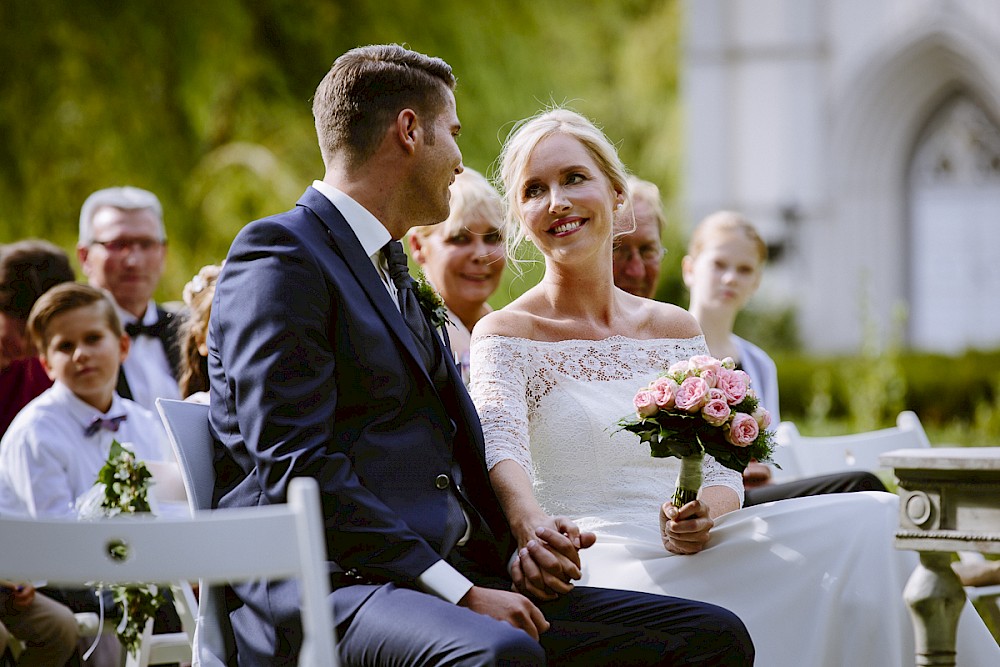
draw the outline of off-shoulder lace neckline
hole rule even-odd
[[[651,338],[645,339],[619,335],[613,335],[605,338],[595,339],[579,339],[573,338],[554,341],[546,341],[511,335],[491,333],[474,338],[473,343],[494,338],[498,338],[543,345],[551,345],[573,343],[633,342],[643,344],[689,342],[697,342],[704,339],[704,335],[700,334],[696,336],[684,338]]]

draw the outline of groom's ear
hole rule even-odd
[[[400,145],[408,154],[412,154],[415,150],[419,134],[421,130],[419,120],[415,111],[411,109],[402,109],[397,116],[394,128],[394,133]]]

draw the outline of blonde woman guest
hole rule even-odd
[[[472,329],[481,318],[493,310],[486,300],[497,290],[506,262],[501,229],[503,224],[502,202],[497,192],[484,176],[467,166],[451,186],[451,211],[449,217],[438,225],[422,226],[412,229],[409,236],[411,254],[442,298],[447,308],[450,322],[447,328],[453,353],[462,370],[463,378],[468,382],[469,352]]]
[[[541,282],[506,307],[482,318],[473,334],[471,394],[482,420],[490,479],[520,547],[512,566],[516,582],[538,570],[534,555],[554,529],[581,541],[582,585],[634,590],[700,600],[734,611],[748,627],[760,666],[779,667],[870,665],[900,667],[913,664],[913,631],[901,589],[917,562],[916,554],[895,549],[892,540],[898,520],[898,498],[888,493],[857,493],[798,498],[741,510],[742,476],[706,456],[699,499],[675,508],[669,501],[679,465],[677,459],[654,459],[633,434],[614,430],[615,421],[633,410],[634,393],[675,362],[709,351],[695,318],[678,307],[631,295],[613,285],[613,209],[630,197],[624,168],[612,144],[590,121],[575,113],[557,108],[517,125],[501,154],[501,173],[510,215],[505,237],[513,243],[526,236],[545,256],[545,272]],[[969,604],[960,622],[958,661],[964,665],[1000,664],[1000,649]]]
[[[181,352],[179,386],[181,395],[185,400],[207,404],[209,383],[207,368],[208,345],[207,340],[209,319],[216,281],[221,270],[221,265],[210,264],[203,267],[185,286],[182,294],[188,313],[180,332]]]
[[[699,322],[712,355],[718,358],[732,357],[751,378],[756,391],[775,424],[780,420],[777,370],[774,362],[764,350],[733,333],[736,318],[759,287],[768,248],[753,225],[742,215],[729,211],[720,211],[705,218],[693,231],[687,254],[682,261],[682,277],[690,292],[690,311]],[[746,491],[745,506],[794,497],[858,491],[886,491],[885,487],[876,475],[866,471],[839,473],[814,477],[781,484],[771,484],[771,467],[753,461],[744,472]]]

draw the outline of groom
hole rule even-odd
[[[452,70],[445,62],[392,45],[356,48],[337,59],[315,93],[313,109],[326,175],[307,190],[294,210],[248,224],[234,241],[217,285],[210,326],[211,427],[216,440],[217,501],[220,508],[284,503],[289,482],[295,476],[314,476],[321,486],[339,651],[346,664],[421,664],[752,665],[753,650],[743,624],[730,613],[712,605],[644,594],[570,587],[568,578],[579,575],[577,551],[568,537],[544,530],[524,558],[533,589],[549,592],[536,602],[514,591],[505,565],[515,546],[487,477],[480,424],[450,355],[415,296],[398,240],[413,226],[438,223],[449,214],[449,185],[462,168]],[[237,586],[229,602],[240,664],[293,663],[301,641],[296,585],[288,581]]]

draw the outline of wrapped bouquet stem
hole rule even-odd
[[[671,503],[678,508],[696,499],[702,483],[702,471],[704,455],[699,453],[681,457],[680,462],[680,469]]]
[[[635,412],[618,421],[617,426],[638,435],[641,442],[649,443],[652,457],[676,457],[680,459],[681,467],[672,502],[678,508],[696,498],[702,483],[702,464],[706,452],[725,466],[742,473],[752,459],[768,462],[774,447],[773,434],[766,429],[770,424],[770,415],[759,403],[746,373],[735,369],[735,364],[731,358],[721,360],[705,355],[697,355],[689,359],[676,363],[665,374],[638,390],[633,400]]]

